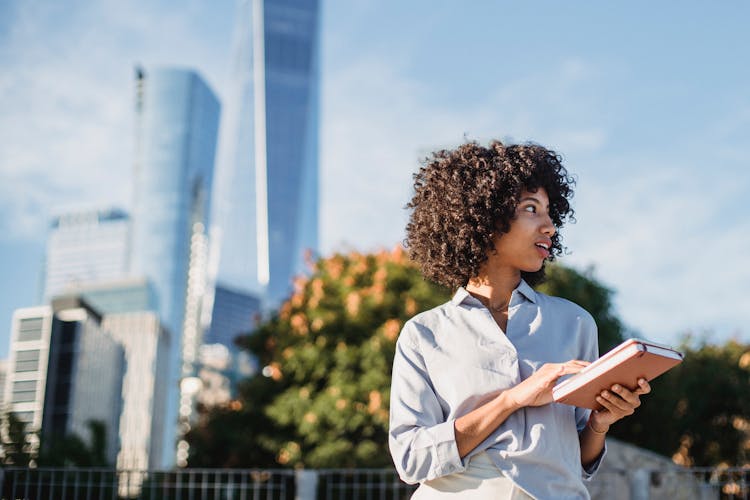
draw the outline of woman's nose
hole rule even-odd
[[[542,233],[550,237],[554,235],[556,231],[556,228],[550,216],[548,214],[545,218],[543,227],[542,228]]]

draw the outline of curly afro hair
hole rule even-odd
[[[475,142],[468,142],[452,150],[440,150],[433,153],[414,176],[414,195],[406,207],[412,210],[406,229],[407,236],[405,243],[411,259],[418,263],[427,278],[454,289],[467,284],[470,278],[477,276],[489,253],[494,250],[493,237],[508,232],[523,190],[534,192],[541,188],[546,190],[550,201],[549,214],[554,225],[559,229],[566,219],[574,221],[574,212],[569,203],[575,182],[562,165],[560,156],[555,152],[533,143],[506,145],[499,141],[493,141],[486,148]],[[522,272],[522,276],[531,286],[540,283],[544,278],[544,266],[538,272]],[[563,253],[559,231],[554,233],[549,261]]]

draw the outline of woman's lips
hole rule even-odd
[[[544,259],[548,258],[550,256],[550,252],[544,247],[538,244],[537,243],[536,248],[540,256]]]

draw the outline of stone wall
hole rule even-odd
[[[689,471],[673,463],[671,459],[613,438],[607,438],[607,454],[597,474],[587,485],[593,499],[622,500],[640,500],[668,498],[670,500],[695,499],[704,500],[720,498],[717,490],[696,481]]]

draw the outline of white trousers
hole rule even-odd
[[[460,498],[465,499],[488,500],[492,499],[527,500],[533,498],[517,486],[500,472],[486,453],[479,453],[470,459],[468,466],[464,472],[441,477],[422,483],[412,496],[410,500],[435,500]]]

